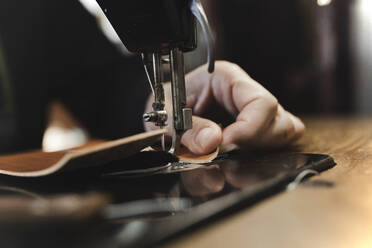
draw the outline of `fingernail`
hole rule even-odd
[[[201,150],[205,150],[210,144],[212,138],[213,139],[216,134],[215,130],[212,128],[211,128],[207,127],[209,128],[205,128],[200,131],[199,132],[196,137],[195,143],[199,146]]]

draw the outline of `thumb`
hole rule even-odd
[[[220,145],[222,141],[222,131],[220,127],[215,123],[207,119],[201,118],[202,117],[193,116],[193,129],[186,131],[183,135],[181,141],[189,150],[195,154],[200,154],[200,155],[209,153],[216,149]]]

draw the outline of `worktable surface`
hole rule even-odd
[[[307,130],[306,134],[299,142],[300,150],[304,152],[330,154],[338,164],[334,168],[312,178],[311,180],[323,180],[335,182],[335,187],[299,187],[292,191],[287,191],[270,198],[254,206],[175,240],[167,245],[171,247],[294,247],[372,247],[372,118],[309,118],[305,119]]]

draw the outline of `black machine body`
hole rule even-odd
[[[178,48],[183,52],[193,51],[196,47],[196,23],[195,18],[190,10],[191,0],[164,0],[150,1],[146,0],[126,1],[124,9],[122,2],[115,0],[96,0],[111,23],[124,44],[130,52],[139,53],[149,53],[158,52],[162,54],[169,54],[170,49],[174,48]]]

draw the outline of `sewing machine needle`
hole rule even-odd
[[[164,151],[166,151],[165,142],[165,134],[163,134],[161,140],[161,144],[163,152]],[[161,127],[162,129],[164,128],[162,127]]]

